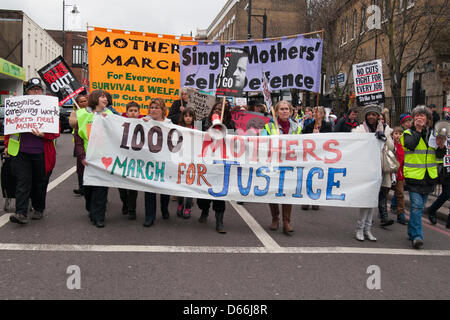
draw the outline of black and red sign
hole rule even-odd
[[[221,73],[218,78],[218,82],[216,88],[216,95],[221,96],[228,96],[241,97],[246,83],[246,73],[248,61],[248,56],[245,50],[240,48],[227,48],[224,56]]]
[[[84,90],[84,89],[77,80],[64,60],[61,56],[60,56],[48,64],[38,71],[38,73],[46,85],[49,91],[53,94],[58,97],[60,106],[64,105],[67,101],[75,97]]]

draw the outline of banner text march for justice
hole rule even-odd
[[[96,116],[88,146],[87,159],[89,164],[86,168],[84,181],[86,185],[99,185],[181,196],[227,200],[264,202],[271,203],[312,204],[365,207],[376,206],[377,194],[373,192],[381,183],[380,149],[374,136],[365,134],[314,134],[306,136],[250,136],[228,135],[221,138],[213,138],[208,133],[151,120],[147,123],[138,119],[129,119],[111,115],[106,117]]]

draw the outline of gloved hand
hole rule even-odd
[[[378,131],[374,133],[376,134],[375,135],[377,139],[384,141],[388,140],[387,139],[384,133],[380,131]]]

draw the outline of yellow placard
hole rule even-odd
[[[112,94],[113,100],[113,107],[120,112],[126,112],[126,106],[131,100],[140,104],[141,114],[147,114],[150,101],[155,98],[162,98],[166,101],[166,105],[170,107],[173,101],[179,99],[180,79],[180,60],[179,56],[180,40],[193,40],[190,38],[146,33],[93,27],[88,28],[88,46],[90,91],[102,89]],[[197,44],[193,42],[183,42],[183,44]]]

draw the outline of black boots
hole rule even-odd
[[[216,231],[222,234],[225,234],[226,232],[224,229],[223,221],[224,213],[223,211],[217,211],[215,212],[216,224]]]
[[[203,209],[200,217],[199,220],[200,223],[205,223],[207,221],[209,209]]]

